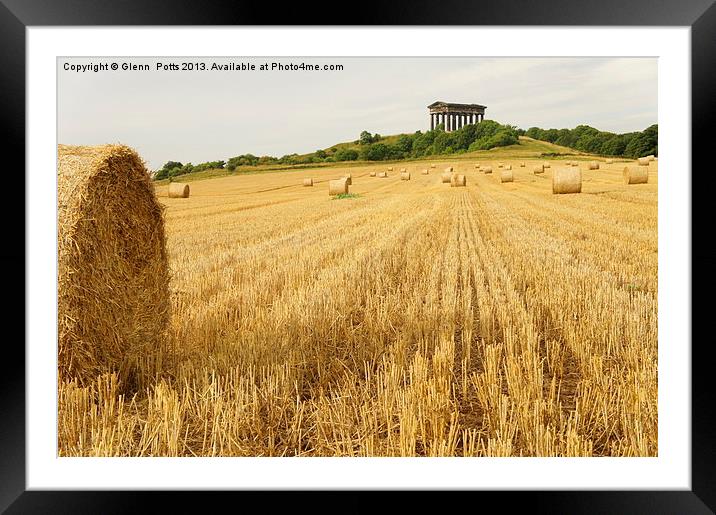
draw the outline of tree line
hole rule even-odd
[[[241,167],[268,165],[297,165],[332,162],[397,160],[469,152],[516,144],[521,135],[586,152],[609,156],[634,158],[651,154],[658,155],[658,125],[654,124],[642,131],[619,134],[601,131],[587,125],[580,125],[573,129],[545,129],[534,127],[525,130],[491,120],[485,120],[477,124],[470,124],[451,132],[446,132],[442,123],[433,130],[401,135],[397,138],[388,139],[378,134],[362,131],[358,139],[350,145],[342,145],[318,150],[306,155],[290,154],[279,157],[244,154],[227,159],[196,164],[168,161],[154,176],[155,180],[170,179],[185,174],[211,169],[226,169],[232,172]]]
[[[602,131],[586,125],[580,125],[573,129],[543,129],[536,127],[532,127],[525,131],[525,135],[538,140],[547,141],[555,144],[572,148],[581,151],[607,156],[635,158],[652,154],[658,156],[658,124],[654,124],[642,131],[619,134]]]

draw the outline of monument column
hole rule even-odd
[[[434,114],[431,113],[430,118],[430,129],[431,131],[434,130],[435,122]]]

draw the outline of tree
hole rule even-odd
[[[364,130],[360,133],[359,142],[361,145],[365,145],[369,144],[373,142],[372,136],[370,132]]]

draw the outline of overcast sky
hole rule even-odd
[[[339,142],[355,140],[363,129],[385,135],[429,130],[428,105],[437,100],[462,103],[475,103],[487,106],[485,118],[521,127],[572,128],[582,123],[613,132],[639,131],[657,122],[657,60],[653,58],[221,58],[177,59],[146,58],[130,59],[85,58],[58,60],[58,143],[87,145],[120,142],[134,147],[154,170],[169,160],[198,163],[247,153],[280,156],[285,154],[310,152]],[[343,71],[260,71],[262,63],[342,64]],[[156,71],[156,63],[205,62],[206,71]],[[115,62],[121,67],[117,70],[78,72],[64,69],[66,65],[110,64]],[[253,63],[255,71],[210,71],[211,64]],[[122,62],[149,65],[150,71],[121,71]]]

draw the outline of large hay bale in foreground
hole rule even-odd
[[[589,170],[598,170],[600,167],[599,162],[595,161],[591,161],[589,164]]]
[[[581,171],[577,166],[577,168],[571,167],[573,168],[559,168],[555,170],[552,179],[552,186],[553,194],[581,193],[582,182]]]
[[[640,184],[648,182],[648,168],[641,166],[628,166],[623,169],[623,178],[625,184]]]
[[[131,148],[121,145],[111,145],[91,147],[58,145],[58,192],[58,373],[61,381],[76,379],[86,385],[102,373],[116,372],[125,388],[136,388],[141,364],[163,347],[167,333],[170,309],[169,280],[162,206],[157,201],[154,189],[142,159]]]
[[[486,166],[482,168],[482,171],[486,174],[491,174],[492,172],[492,167],[490,166]]]
[[[308,186],[311,187],[313,186],[313,179],[311,178],[306,178],[304,179],[303,180],[303,186],[306,187]]]
[[[184,183],[173,182],[169,184],[168,193],[168,198],[188,198],[190,194],[190,189],[189,185]]]
[[[536,174],[540,174],[544,173],[544,170],[543,165],[540,164],[533,167],[533,173]]]
[[[343,178],[335,180],[329,180],[329,196],[337,195],[342,194],[347,194],[349,190],[349,186],[347,178]]]
[[[648,157],[641,157],[637,159],[639,167],[640,166],[648,166],[650,161]]]
[[[466,185],[466,176],[463,174],[453,174],[450,181],[451,187],[465,187]]]
[[[513,173],[512,170],[506,170],[502,169],[500,175],[500,179],[501,183],[512,182],[514,181]]]
[[[400,175],[400,179],[403,181],[407,181],[411,179],[410,173],[408,172],[402,172]]]
[[[441,174],[441,182],[444,183],[449,183],[451,182],[452,174],[453,173],[449,172],[446,171]]]

